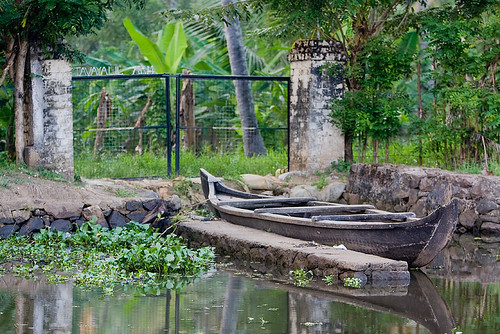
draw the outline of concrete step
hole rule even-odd
[[[214,246],[219,255],[229,256],[242,261],[258,262],[262,264],[260,271],[265,271],[287,275],[289,271],[298,269],[311,270],[316,277],[324,277],[335,274],[339,280],[345,277],[366,277],[367,283],[375,286],[386,285],[408,285],[410,278],[407,263],[377,256],[318,244],[302,240],[290,238],[268,232],[229,223],[223,220],[204,221],[190,220],[179,223],[176,233],[187,239],[190,247]]]

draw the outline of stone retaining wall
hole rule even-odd
[[[180,199],[174,195],[170,200],[156,199],[143,199],[125,200],[121,203],[113,206],[101,205],[85,205],[71,206],[70,203],[48,204],[38,207],[9,209],[0,205],[0,239],[6,238],[17,232],[20,235],[29,235],[42,229],[49,227],[53,230],[68,232],[74,231],[86,221],[97,219],[96,223],[110,229],[123,226],[130,221],[145,223],[150,223],[161,230],[170,225],[170,217],[175,216],[181,207]],[[159,213],[162,219],[156,219]]]
[[[412,211],[419,217],[424,216],[455,198],[459,199],[459,225],[457,231],[491,234],[500,234],[500,177],[457,173],[439,169],[387,164],[378,165],[370,164],[354,164],[351,168],[344,198],[349,204],[370,203],[383,210],[399,212]]]

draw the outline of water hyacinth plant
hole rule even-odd
[[[159,293],[160,288],[174,288],[178,282],[184,282],[200,275],[212,265],[215,256],[213,248],[206,247],[195,250],[189,249],[180,238],[172,234],[163,237],[147,225],[131,222],[124,226],[109,230],[92,221],[84,223],[74,234],[44,229],[32,237],[14,236],[3,241],[0,245],[0,265],[10,264],[12,274],[29,279],[44,275],[52,282],[73,280],[76,285],[101,288],[108,294],[112,293],[117,285],[133,286],[147,293]]]
[[[303,269],[297,269],[289,272],[289,276],[295,286],[301,287],[305,287],[309,285],[309,284],[313,278],[313,272],[310,270],[306,271]]]

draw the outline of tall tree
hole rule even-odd
[[[381,34],[389,20],[397,20],[400,24],[393,24],[391,29],[396,30],[401,27],[415,1],[416,0],[363,0],[359,1],[317,0],[264,0],[274,12],[274,14],[282,21],[281,28],[282,33],[292,34],[298,38],[317,38],[334,40],[341,43],[348,60],[347,71],[344,79],[348,90],[353,93],[362,89],[362,82],[365,78],[360,75],[359,58],[364,52],[368,42]],[[353,157],[352,148],[352,131],[345,131],[345,161],[352,161]]]
[[[243,137],[244,149],[246,156],[262,155],[266,155],[266,148],[258,126],[257,119],[255,113],[251,85],[249,80],[234,80],[238,110],[240,115]],[[225,33],[231,69],[233,75],[249,75],[241,27],[238,16],[234,15],[231,17],[226,17],[225,26]],[[222,6],[226,6],[234,3],[234,0],[221,0]]]
[[[2,71],[0,85],[4,84],[7,77],[14,83],[14,99],[16,158],[16,162],[22,162],[25,143],[24,115],[25,93],[25,78],[30,73],[28,67],[30,55],[42,51],[45,57],[54,58],[66,57],[70,58],[76,54],[67,46],[64,39],[68,36],[75,36],[87,34],[96,28],[100,28],[106,19],[109,12],[115,5],[135,5],[139,7],[143,6],[144,0],[74,0],[70,1],[48,0],[3,0],[0,4],[0,25],[1,53],[5,61]]]
[[[185,66],[193,71],[207,73],[245,75],[249,74],[272,75],[286,74],[289,69],[286,57],[290,48],[273,36],[267,40],[262,38],[244,38],[248,36],[255,36],[259,30],[267,30],[268,24],[272,24],[272,20],[259,1],[238,1],[200,0],[204,6],[196,6],[193,1],[191,9],[169,10],[162,12],[170,20],[181,19],[186,25],[186,31],[191,44],[187,52],[190,56],[185,57]],[[243,130],[244,147],[245,153],[249,156],[267,153],[262,138],[262,134],[256,124],[263,126],[266,122],[266,117],[262,115],[263,109],[257,108],[255,96],[251,96],[250,82],[240,81],[235,81],[237,104]],[[267,109],[270,115],[275,112]]]

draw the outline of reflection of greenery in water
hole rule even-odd
[[[389,313],[375,311],[362,307],[335,301],[327,295],[310,293],[311,290],[285,286],[259,279],[250,279],[221,272],[211,272],[175,292],[171,290],[169,304],[165,290],[159,295],[138,295],[130,289],[121,290],[113,296],[103,296],[101,292],[74,288],[72,296],[72,333],[161,333],[168,325],[171,332],[175,332],[176,306],[179,312],[178,323],[179,333],[220,333],[223,327],[229,330],[223,333],[270,333],[274,334],[299,332],[304,333],[394,333],[402,334],[416,331],[418,325],[418,333],[430,333],[427,329],[411,320]],[[500,284],[487,284],[485,297],[482,283],[454,282],[438,279],[432,279],[446,301],[462,333],[498,333],[500,328],[499,318],[500,310]],[[16,315],[14,295],[19,292],[6,293],[0,290],[0,321],[0,333],[14,333]],[[42,294],[25,297],[24,312],[33,312],[32,302],[40,301],[50,308],[52,303],[57,303],[57,297],[48,297]],[[23,319],[33,319],[29,314],[24,314]]]
[[[179,333],[219,333],[224,323],[224,315],[230,319],[228,326],[233,326],[234,331],[241,333],[289,333],[296,329],[300,332],[309,333],[329,333],[337,331],[344,333],[406,333],[415,331],[417,326],[419,333],[430,333],[427,329],[411,320],[389,313],[374,311],[358,306],[346,304],[308,294],[307,290],[287,290],[268,282],[263,284],[258,280],[237,277],[218,272],[196,281],[176,293],[171,292],[169,327],[173,332],[175,324],[175,306],[177,297],[180,312]],[[160,331],[165,327],[167,299],[165,293],[156,297],[140,297],[118,296],[102,300],[99,295],[80,291],[75,294],[75,304],[79,304],[74,317],[74,324],[85,318],[97,321],[97,333],[120,333],[128,328],[141,328],[142,332]],[[500,286],[491,284],[488,288],[489,299],[484,310],[483,319],[479,319],[480,299],[466,297],[478,296],[482,285],[478,283],[453,283],[441,281],[437,285],[440,293],[449,288],[456,296],[456,300],[446,300],[461,330],[465,333],[498,333],[499,328],[498,318],[500,307],[498,302]]]
[[[12,323],[15,318],[16,305],[15,302],[14,295],[9,292],[1,291],[0,289],[0,333],[4,333],[6,334],[11,333],[15,333],[15,329],[12,325]]]
[[[166,290],[144,294],[145,290],[136,291],[129,287],[119,287],[113,296],[104,296],[101,290],[85,290],[59,285],[48,289],[32,287],[21,289],[26,284],[7,284],[8,287],[20,287],[22,292],[0,291],[0,333],[15,333],[16,319],[22,319],[26,327],[32,326],[36,310],[35,305],[44,305],[45,317],[49,316],[48,309],[56,309],[58,304],[68,305],[69,314],[67,328],[72,328],[73,333],[161,333],[169,325],[170,332],[174,332],[177,319],[179,333],[332,333],[336,332],[349,333],[431,333],[424,326],[393,312],[374,311],[359,305],[367,305],[362,296],[355,296],[344,303],[327,293],[270,282],[259,277],[251,279],[243,276],[211,271],[195,281],[169,281],[177,286],[170,291],[170,301],[168,301]],[[460,332],[473,333],[495,334],[500,332],[500,284],[458,281],[432,277],[428,285],[419,285],[426,291],[434,285],[438,293],[445,301]],[[483,269],[479,272],[470,266],[460,268],[474,274],[465,277],[478,279],[485,274],[492,278],[498,261],[497,248],[487,245],[490,252],[480,249],[475,258],[480,257]],[[414,293],[410,299],[399,291],[403,303],[415,303]],[[59,311],[52,313],[60,319],[63,314]],[[368,292],[361,289],[355,289],[356,293]],[[430,294],[425,294],[425,298],[437,297]],[[3,277],[0,281],[0,286],[7,279]],[[437,269],[438,274],[446,269]],[[470,248],[476,244],[467,244]],[[485,254],[492,254],[486,259]],[[456,273],[456,269],[448,273]]]
[[[454,281],[447,279],[433,279],[435,285],[443,298],[446,302],[457,324],[457,327],[465,333],[500,333],[500,284],[485,284],[478,282],[468,282],[464,281],[460,282]]]

